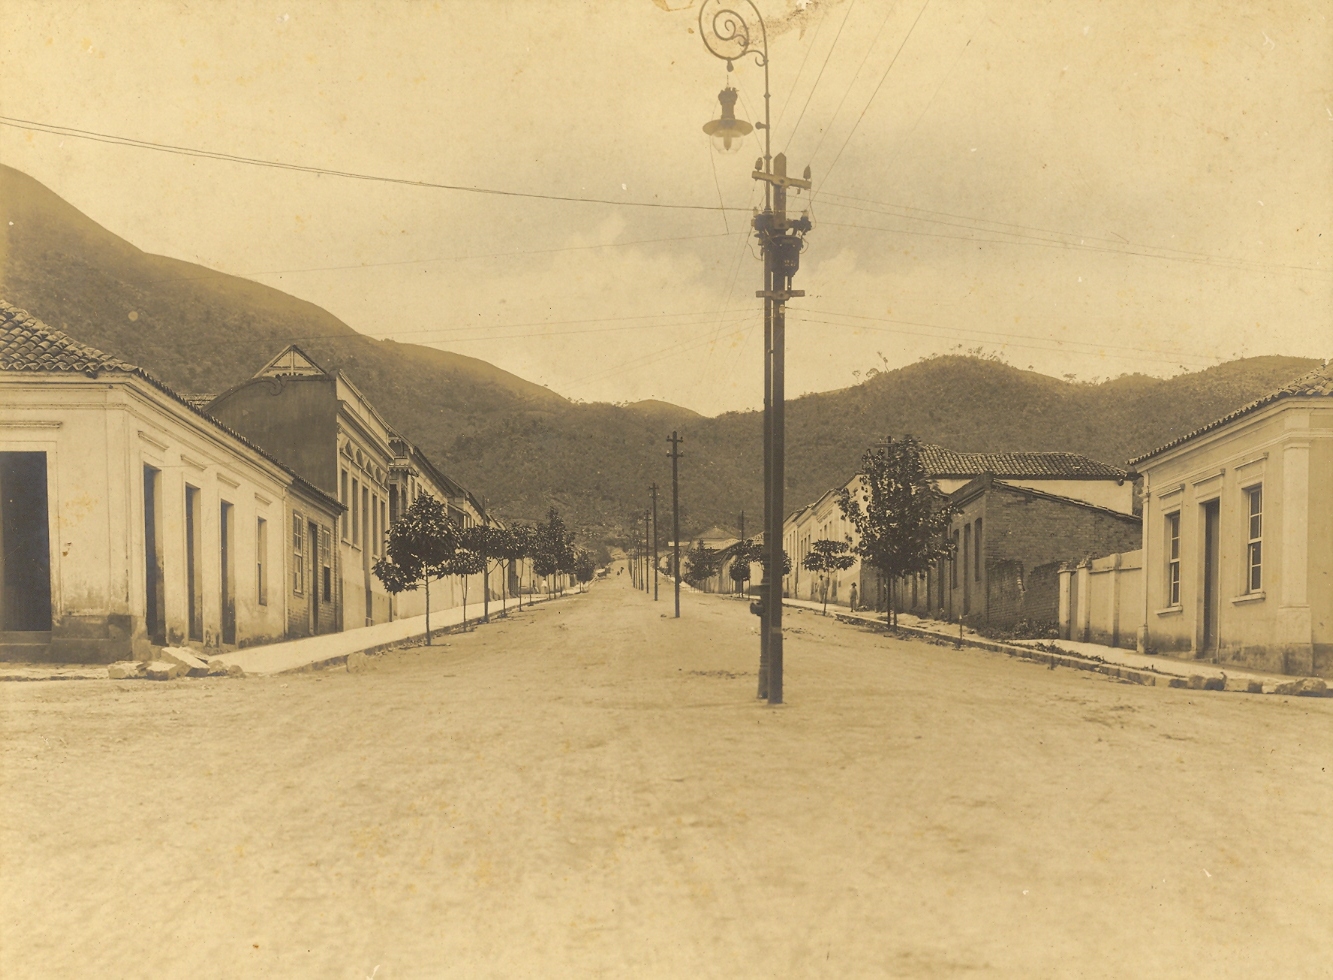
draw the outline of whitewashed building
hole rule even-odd
[[[337,596],[323,589],[339,572],[335,552],[312,553],[309,542],[331,535],[343,510],[339,502],[136,366],[74,341],[21,311],[0,302],[0,647],[0,657],[89,663],[150,656],[152,646],[179,645],[225,649],[337,629]]]
[[[1139,645],[1144,649],[1295,674],[1333,677],[1333,369],[1326,365],[1284,387],[1131,462],[1144,477],[1143,589],[1133,598],[1142,603],[1134,618],[1141,626]],[[1122,610],[1121,622],[1132,619]]]

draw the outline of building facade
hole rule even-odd
[[[1135,483],[1128,471],[1077,454],[1061,452],[961,453],[925,443],[920,447],[923,466],[941,495],[962,509],[951,527],[956,559],[939,562],[929,573],[894,584],[893,598],[897,609],[953,619],[962,617],[1005,626],[1022,619],[1057,622],[1058,572],[1060,561],[1137,546],[1138,506]],[[819,599],[822,577],[801,568],[801,562],[816,540],[845,540],[854,548],[859,536],[837,504],[839,490],[861,495],[865,487],[859,474],[792,514],[784,524],[784,547],[792,559],[792,570],[784,579],[784,594],[804,599]],[[857,603],[860,608],[885,610],[890,596],[888,584],[858,559],[850,569],[829,577],[829,602],[851,604],[851,585],[857,584]],[[1026,529],[1009,520],[1023,513],[1045,513],[1046,528],[1034,527],[1030,543]],[[986,535],[987,509],[998,519],[994,534]],[[1048,547],[1035,544],[1046,533]]]
[[[339,574],[333,585],[341,597],[342,619],[340,630],[386,622],[393,618],[392,598],[372,572],[375,561],[381,556],[390,519],[391,473],[396,457],[390,445],[396,434],[358,389],[341,371],[326,371],[294,344],[281,352],[250,379],[215,397],[205,411],[281,460],[312,485],[341,502],[345,508],[335,536],[308,545],[315,562],[336,549]]]
[[[340,618],[335,582],[339,569],[336,553],[315,546],[331,536],[343,509],[336,500],[238,434],[204,414],[141,369],[86,346],[0,302],[0,638],[6,656],[27,660],[102,662],[149,656],[154,645],[225,649],[335,630]]]
[[[1326,366],[1198,430],[1132,461],[1144,477],[1143,579],[1140,647],[1147,651],[1175,654],[1292,674],[1333,677],[1333,370]]]

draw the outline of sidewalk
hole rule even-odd
[[[238,666],[248,675],[267,675],[342,665],[354,654],[371,655],[422,641],[426,634],[425,615],[362,628],[235,650],[231,652],[213,655],[192,648],[187,651],[209,661]],[[108,679],[108,664],[88,664],[0,663],[0,681],[103,680]],[[463,623],[463,608],[459,606],[430,614],[432,637],[448,631]],[[524,596],[523,608],[580,593],[576,587],[551,596]],[[491,603],[490,614],[494,617],[518,611],[517,600],[511,597],[503,609],[499,600]],[[469,603],[467,622],[474,625],[481,621],[482,605]]]
[[[243,649],[211,657],[210,662],[219,661],[240,666],[248,675],[266,675],[335,666],[345,663],[352,654],[371,655],[423,640],[426,633],[426,619],[424,615],[366,627]],[[463,623],[463,606],[431,613],[431,635],[437,635]],[[568,589],[551,597],[524,596],[523,608],[579,593],[577,589]],[[467,622],[473,625],[481,621],[482,605],[469,603]],[[490,610],[492,617],[504,614],[499,602],[492,601]],[[507,612],[518,612],[517,599],[507,602]]]
[[[1202,661],[1185,661],[1159,656],[1146,656],[1130,650],[1079,641],[1061,640],[1023,640],[1003,641],[986,638],[967,628],[960,633],[959,625],[899,613],[897,631],[933,640],[983,649],[1050,665],[1098,672],[1113,678],[1137,684],[1250,693],[1304,694],[1328,697],[1327,687],[1322,680],[1259,673]],[[829,614],[846,623],[885,628],[883,614],[850,612],[845,607],[831,606]],[[824,608],[820,602],[783,598],[784,606],[819,613]]]

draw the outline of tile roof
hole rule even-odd
[[[94,379],[106,372],[135,375],[287,473],[296,485],[335,505],[340,510],[346,509],[337,499],[299,476],[295,471],[262,448],[220,422],[190,400],[137,366],[78,342],[21,309],[14,307],[0,299],[0,371],[73,374],[80,373]]]
[[[145,374],[139,368],[100,351],[77,342],[62,332],[54,330],[25,311],[0,301],[0,371],[49,371],[84,374],[93,378],[106,371]]]
[[[1124,479],[1127,475],[1125,470],[1075,453],[1050,452],[966,453],[952,451],[935,445],[922,444],[920,448],[922,460],[929,474],[936,479],[944,477],[974,477],[988,472],[999,478]]]
[[[1333,397],[1333,364],[1325,363],[1324,365],[1218,419],[1213,421],[1129,461],[1131,466],[1177,446],[1189,440],[1282,399],[1293,397]]]

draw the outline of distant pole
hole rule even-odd
[[[679,451],[679,444],[684,441],[674,429],[667,441],[671,443],[672,448],[668,455],[672,461],[672,495],[673,517],[673,547],[675,618],[680,618],[680,581],[681,575],[679,543],[680,539],[678,487],[678,461],[682,455]]]
[[[650,487],[652,498],[652,531],[653,597],[654,601],[658,601],[658,547],[659,529],[657,511],[657,501],[658,487],[654,482]]]
[[[649,516],[649,512],[646,508],[645,513],[645,529],[644,552],[644,568],[643,589],[646,594],[649,590],[648,573],[647,563],[651,545],[649,537],[650,531]]]
[[[740,530],[737,557],[741,557],[743,548],[745,550],[745,515],[742,509],[739,516],[740,526]],[[733,576],[733,583],[744,580],[738,580]],[[745,556],[748,562],[748,552]],[[737,559],[733,559],[734,564]]]

